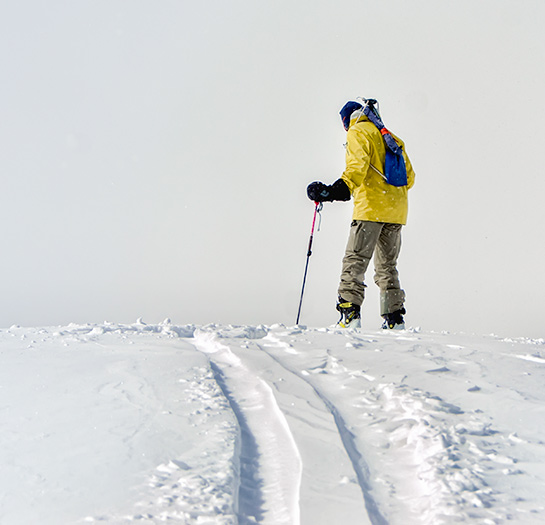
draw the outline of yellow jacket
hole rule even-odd
[[[376,170],[384,174],[385,152],[386,147],[380,131],[364,114],[352,120],[347,134],[346,157],[346,168],[343,174],[342,178],[349,188],[354,200],[353,220],[402,224],[406,224],[408,209],[407,191],[414,185],[415,175],[409,159],[406,154],[404,144],[398,137],[393,135],[397,142],[402,147],[407,173],[408,186],[396,187],[387,183],[383,177]]]

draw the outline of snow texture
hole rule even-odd
[[[545,341],[405,330],[378,332],[282,326],[173,326],[169,320],[154,326],[139,320],[134,324],[71,325],[53,328],[11,328],[0,331],[0,523],[12,525],[109,523],[254,524],[452,524],[545,524],[545,448],[542,435],[545,424]]]

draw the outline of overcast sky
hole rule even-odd
[[[176,323],[295,324],[313,209],[304,189],[313,179],[332,183],[343,173],[345,135],[338,113],[344,102],[359,96],[378,98],[384,123],[404,140],[418,178],[410,196],[410,212],[399,269],[407,295],[408,325],[430,329],[545,338],[543,315],[544,274],[545,178],[542,156],[545,80],[544,4],[542,0],[330,0],[221,0],[211,1],[161,0],[23,0],[0,5],[0,150],[1,190],[0,327],[110,321],[131,323],[141,316],[150,323],[169,317]],[[325,204],[310,266],[301,322],[313,327],[336,323],[336,291],[352,210],[352,203]],[[368,299],[363,309],[363,328],[375,329],[381,324],[372,268],[367,276]]]

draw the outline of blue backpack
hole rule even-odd
[[[363,112],[369,119],[380,131],[385,141],[386,151],[384,174],[380,173],[385,179],[388,184],[398,187],[406,186],[408,183],[405,163],[401,148],[397,143],[392,135],[385,127],[375,106],[377,101],[373,99],[364,99],[365,107],[356,102],[348,102],[341,110],[341,115],[345,129],[348,129],[348,123],[351,115],[355,110],[363,108]],[[371,167],[378,171],[374,166]]]

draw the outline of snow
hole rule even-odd
[[[173,325],[169,320],[153,326],[140,320],[130,326],[110,323],[47,328],[12,327],[0,331],[0,524],[164,523],[229,524],[393,524],[508,523],[534,524],[545,523],[545,448],[542,435],[545,423],[545,341],[408,330],[394,332],[274,326]]]

